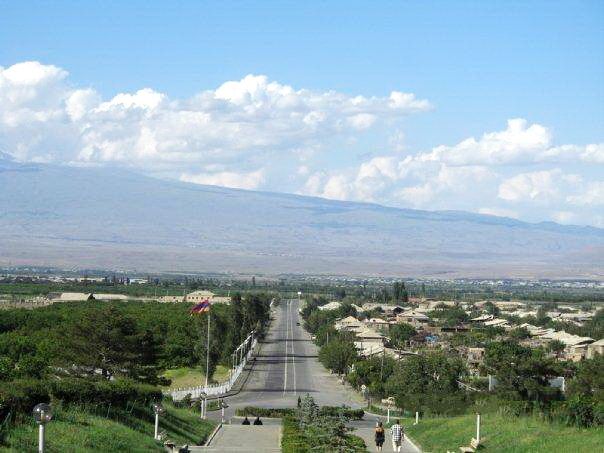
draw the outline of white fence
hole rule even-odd
[[[204,386],[200,386],[185,388],[172,389],[162,392],[166,395],[170,395],[174,401],[179,401],[183,399],[189,394],[192,399],[199,398],[202,392],[209,396],[220,396],[230,391],[240,375],[248,361],[252,356],[257,343],[253,331],[237,349],[234,354],[238,359],[239,364],[231,368],[230,378],[225,382]]]

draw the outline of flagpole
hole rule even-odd
[[[208,387],[209,367],[209,359],[210,337],[210,312],[208,309],[207,315],[208,313],[207,337],[206,358],[206,368],[205,385],[206,389]]]

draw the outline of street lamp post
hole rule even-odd
[[[154,439],[156,440],[160,440],[159,437],[159,416],[165,412],[165,410],[161,403],[154,403],[153,406],[153,410],[155,415],[154,432]]]
[[[45,424],[52,419],[52,409],[50,405],[45,403],[39,403],[34,407],[33,411],[33,415],[36,422],[39,426],[39,434],[38,453],[44,453],[45,447]]]
[[[224,401],[224,400],[221,399],[219,405],[219,406],[221,409],[221,423],[224,424],[225,420],[225,409],[229,407]]]
[[[200,395],[200,405],[201,415],[201,419],[205,419],[206,417],[206,409],[207,393],[203,392],[201,392]]]

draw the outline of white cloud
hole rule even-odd
[[[264,181],[264,173],[262,169],[256,171],[247,173],[223,172],[211,173],[189,174],[186,173],[180,176],[180,181],[187,182],[198,184],[212,185],[251,190],[252,189],[257,189]]]
[[[593,206],[600,205],[604,205],[604,181],[597,181],[595,182],[589,183],[585,191],[581,193],[575,195],[571,195],[566,198],[568,202],[573,205]]]
[[[601,225],[602,219],[592,208],[602,203],[604,182],[594,181],[587,162],[598,164],[603,146],[597,144],[552,146],[552,133],[541,125],[530,125],[525,120],[511,119],[503,131],[484,133],[480,139],[468,138],[453,146],[441,145],[427,151],[400,157],[398,148],[389,154],[373,157],[353,168],[325,171],[309,177],[303,192],[332,198],[369,201],[398,206],[407,206],[425,209],[455,209],[536,221],[547,219]],[[572,163],[573,173],[566,170]],[[324,190],[329,182],[331,190]]]
[[[262,75],[249,75],[239,80],[225,82],[216,89],[201,91],[190,99],[171,99],[165,94],[146,87],[133,93],[119,93],[107,100],[90,88],[74,89],[67,81],[67,72],[60,68],[35,62],[27,62],[0,69],[0,132],[5,150],[22,161],[40,160],[79,163],[108,163],[171,176],[204,174],[207,165],[222,164],[228,172],[241,173],[246,167],[263,168],[277,156],[281,161],[301,159],[318,151],[327,152],[333,148],[324,146],[325,142],[346,144],[355,141],[358,135],[380,123],[392,123],[410,113],[427,110],[431,105],[409,93],[394,92],[386,97],[351,96],[333,91],[317,91],[298,89],[273,81]]]
[[[479,139],[470,137],[453,146],[438,146],[428,153],[422,155],[423,159],[444,162],[450,165],[491,165],[489,166],[551,162],[566,162],[576,160],[581,160],[587,162],[604,162],[604,144],[590,144],[585,146],[567,145],[552,147],[552,135],[550,129],[538,124],[529,124],[524,118],[508,119],[506,130],[486,133]]]
[[[505,180],[500,184],[498,194],[499,198],[513,202],[530,200],[539,201],[549,201],[558,196],[558,185],[556,180],[562,173],[560,169],[549,170],[525,173],[520,174]]]
[[[103,98],[95,89],[70,85],[65,69],[33,61],[0,68],[0,148],[21,161],[68,163],[72,165],[114,165],[200,184],[211,184],[250,189],[266,188],[338,199],[358,200],[428,209],[460,209],[531,220],[553,219],[597,225],[604,225],[604,216],[598,211],[604,202],[604,186],[599,165],[604,164],[604,143],[576,144],[556,144],[550,128],[521,118],[509,119],[502,129],[415,153],[405,147],[404,119],[407,115],[432,109],[431,103],[412,94],[395,91],[386,96],[366,96],[295,88],[260,75],[248,75],[239,80],[229,81],[185,99],[174,99],[150,88]]]

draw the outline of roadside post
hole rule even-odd
[[[44,403],[39,403],[34,407],[33,411],[33,415],[36,422],[39,426],[39,430],[38,453],[44,453],[45,449],[45,424],[51,420],[53,415],[51,405]]]
[[[224,424],[225,420],[225,409],[229,407],[224,401],[224,400],[221,399],[219,405],[219,406],[221,409],[221,423]]]
[[[361,387],[361,391],[363,396],[367,401],[367,407],[369,407],[369,403],[367,387],[364,383]]]
[[[159,403],[154,403],[153,406],[153,410],[155,415],[154,426],[154,439],[156,440],[160,440],[159,437],[159,415],[163,414],[165,411],[164,407]]]
[[[394,404],[395,403],[393,395],[385,399],[382,399],[382,404],[386,404],[387,406],[387,423],[391,422],[390,421],[390,412],[391,408]]]
[[[481,418],[480,413],[477,413],[476,422],[476,443],[479,444],[480,444],[480,430]]]
[[[206,393],[202,391],[200,394],[200,403],[201,419],[205,419],[206,417],[206,407],[207,395]]]

